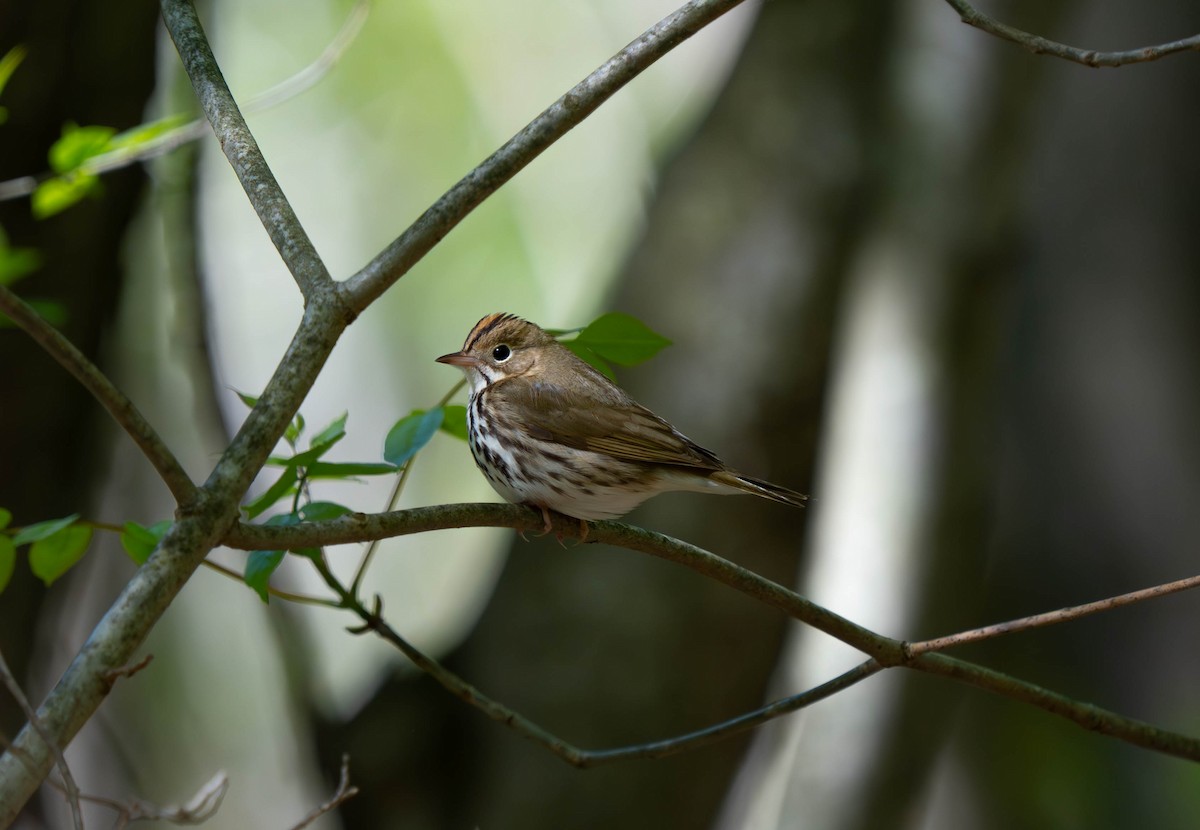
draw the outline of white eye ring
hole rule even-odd
[[[508,360],[512,355],[512,349],[506,344],[500,344],[493,349],[491,354],[493,359],[498,363],[502,363]]]

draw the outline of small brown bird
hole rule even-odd
[[[640,404],[538,326],[505,312],[486,316],[473,327],[461,351],[441,356],[436,361],[462,368],[471,387],[467,414],[469,445],[477,464],[497,492],[507,501],[541,509],[547,531],[551,530],[550,510],[586,521],[620,517],[653,495],[674,490],[722,493],[746,493],[801,507],[807,496],[737,472]]]

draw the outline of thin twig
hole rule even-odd
[[[351,585],[350,591],[356,598],[359,594],[362,581],[377,550],[381,539],[375,539],[370,541],[357,569]],[[395,509],[410,473],[412,465],[417,457],[413,456],[405,464],[389,496],[384,512],[389,512]],[[444,407],[466,384],[466,379],[461,377],[433,408]]]
[[[1092,602],[1028,616],[938,638],[912,643],[906,647],[912,655],[945,650],[952,647],[993,638],[1004,635],[1060,623],[1139,602],[1180,592],[1200,586],[1199,575]]]
[[[125,802],[110,797],[81,794],[81,800],[114,810],[118,817],[116,827],[121,828],[131,822],[148,820],[161,821],[182,825],[194,825],[204,823],[218,811],[228,790],[229,780],[226,772],[218,771],[186,803],[179,805],[158,805],[137,799]]]
[[[289,592],[278,589],[268,585],[267,590],[269,595],[281,600],[300,604],[333,608],[342,608],[341,603],[325,598]],[[202,564],[211,570],[239,583],[244,583],[243,577],[235,571],[216,562],[206,559]]]
[[[62,334],[6,286],[0,283],[0,309],[41,346],[43,350],[80,382],[134,441],[169,489],[178,504],[186,504],[194,498],[197,488],[163,440],[136,407],[95,364]]]
[[[30,704],[19,684],[12,674],[2,653],[0,653],[0,679],[20,708],[31,726],[51,750],[63,780],[65,796],[71,811],[74,828],[82,830],[84,826],[80,805],[80,792],[67,763],[61,747],[42,725],[37,713]]]
[[[692,0],[650,28],[577,84],[444,194],[380,254],[346,282],[348,300],[355,312],[360,312],[412,268],[436,244],[485,199],[653,63],[714,20],[740,4],[744,0]]]
[[[391,627],[383,617],[381,600],[377,596],[373,609],[368,610],[334,575],[322,557],[312,560],[327,585],[341,597],[343,607],[355,613],[364,623],[351,633],[372,631],[395,647],[450,693],[485,715],[539,745],[570,765],[579,768],[588,768],[628,760],[666,757],[703,746],[747,730],[767,721],[809,706],[859,682],[882,670],[883,666],[871,659],[833,679],[812,689],[694,732],[664,740],[605,750],[586,750],[573,745],[489,696],[418,649]]]
[[[1118,51],[1098,51],[1079,48],[1056,42],[1002,23],[978,10],[965,0],[945,0],[949,5],[956,10],[964,23],[1000,38],[1015,43],[1036,54],[1045,54],[1091,67],[1114,67],[1157,60],[1168,55],[1186,51],[1200,51],[1200,34],[1162,44]]]
[[[349,773],[349,755],[342,754],[339,784],[332,796],[324,803],[315,808],[300,822],[292,827],[291,830],[303,830],[323,815],[333,811],[343,803],[359,793],[358,787],[350,784]]]
[[[310,300],[315,293],[332,291],[332,279],[262,154],[239,109],[216,62],[193,5],[189,0],[161,0],[163,16],[199,100],[228,160],[267,232],[306,300]]]
[[[316,85],[337,63],[346,52],[364,26],[371,7],[371,0],[357,0],[337,34],[315,60],[278,84],[248,99],[242,108],[245,113],[256,113],[271,109],[301,94]],[[147,141],[119,148],[88,159],[78,170],[85,175],[99,175],[163,155],[212,133],[209,121],[199,118],[164,132]],[[39,176],[25,176],[0,182],[0,202],[30,195],[42,181],[53,178],[55,174],[47,172]]]

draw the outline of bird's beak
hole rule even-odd
[[[467,368],[476,366],[478,362],[477,358],[471,355],[461,352],[457,352],[444,355],[437,358],[436,362],[459,367]]]

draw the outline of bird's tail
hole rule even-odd
[[[744,493],[755,495],[786,504],[799,507],[804,506],[809,497],[805,495],[771,483],[766,481],[741,474],[727,471],[719,471],[711,476],[713,481]]]

